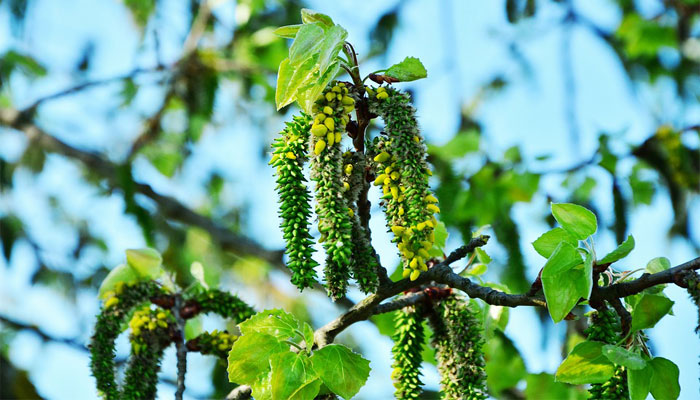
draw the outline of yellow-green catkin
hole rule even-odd
[[[326,254],[326,263],[324,271],[328,295],[337,300],[345,294],[351,273],[350,268],[352,253],[352,236],[351,209],[348,205],[344,196],[344,187],[342,179],[344,165],[340,143],[349,118],[348,114],[354,109],[354,101],[348,94],[348,88],[342,83],[332,82],[313,105],[313,123],[310,130],[311,166],[311,178],[316,181],[315,194],[317,202],[316,210],[321,238]]]
[[[311,116],[303,114],[293,118],[273,143],[273,154],[270,164],[276,168],[277,184],[276,189],[279,195],[281,226],[286,244],[286,252],[289,258],[287,266],[292,272],[291,282],[301,290],[312,286],[317,280],[315,267],[319,264],[312,259],[313,249],[312,237],[309,231],[309,219],[311,215],[310,195],[303,172],[303,165],[307,158],[308,143],[312,120]]]
[[[215,330],[211,332],[204,332],[187,342],[187,347],[189,351],[196,351],[205,355],[214,355],[224,360],[226,360],[233,345],[238,338],[238,336],[231,334],[224,330],[224,331]]]
[[[419,399],[422,392],[421,372],[420,367],[423,359],[422,352],[425,339],[423,324],[422,309],[418,306],[410,306],[398,311],[396,315],[395,324],[396,330],[392,338],[394,342],[392,353],[394,361],[392,365],[393,369],[391,376],[394,383],[396,399]]]
[[[343,184],[344,196],[350,209],[349,213],[352,225],[352,241],[353,255],[350,266],[352,276],[364,293],[371,293],[376,292],[378,285],[377,269],[378,265],[377,257],[371,244],[368,232],[362,227],[357,206],[360,192],[364,184],[365,176],[365,159],[362,154],[347,150],[343,155]]]
[[[126,399],[155,399],[157,390],[158,374],[163,353],[171,342],[171,335],[176,329],[174,316],[168,311],[160,309],[153,310],[146,307],[135,312],[129,323],[131,330],[130,340],[132,345],[131,352],[125,375],[123,391],[121,398]]]
[[[440,383],[443,400],[482,400],[487,398],[485,363],[482,350],[483,344],[483,330],[476,313],[470,309],[469,304],[461,297],[453,295],[434,306],[429,318],[433,331],[432,344],[435,349],[439,372],[441,377]]]
[[[599,311],[594,311],[591,316],[589,328],[584,331],[588,340],[593,340],[602,342],[608,344],[616,344],[620,339],[621,326],[618,315],[611,309],[607,309]],[[613,375],[607,382],[592,384],[589,390],[592,399],[628,400],[629,396],[626,367],[617,364]]]
[[[382,117],[386,125],[383,133],[372,148],[373,166],[376,176],[374,184],[382,188],[382,202],[387,220],[387,225],[392,232],[403,262],[403,277],[415,280],[427,267],[426,263],[435,240],[434,231],[437,221],[434,215],[440,212],[436,199],[429,189],[428,179],[431,173],[426,161],[426,149],[416,121],[415,110],[408,95],[392,88],[380,87],[370,93],[370,111]]]

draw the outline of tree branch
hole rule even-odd
[[[185,377],[187,369],[187,348],[184,343],[185,331],[185,321],[180,312],[180,311],[183,304],[181,295],[176,295],[174,307],[171,310],[175,318],[178,329],[178,333],[174,341],[176,349],[177,365],[177,387],[175,395],[175,400],[182,400],[185,389]]]
[[[251,387],[246,385],[240,385],[234,389],[226,396],[225,400],[243,400],[251,398],[252,392]]]
[[[315,331],[315,341],[320,348],[332,342],[338,334],[356,322],[366,320],[373,315],[393,311],[419,302],[425,299],[425,294],[421,292],[410,294],[390,302],[381,303],[386,299],[411,288],[432,282],[447,285],[452,288],[461,290],[471,298],[479,298],[488,304],[511,307],[526,306],[537,306],[546,307],[546,303],[542,295],[528,294],[508,294],[492,288],[479,285],[453,272],[450,264],[464,257],[475,249],[486,244],[489,236],[479,236],[453,252],[442,262],[437,264],[414,281],[404,279],[382,288],[376,293],[369,296],[332,321]],[[617,283],[607,287],[598,288],[597,294],[598,298],[608,300],[614,307],[619,298],[638,293],[645,289],[659,284],[680,282],[682,271],[700,269],[700,257],[668,270],[653,274],[645,274],[640,278],[630,282]]]

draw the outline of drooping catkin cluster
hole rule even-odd
[[[620,339],[619,333],[621,330],[620,322],[617,315],[613,310],[605,309],[606,310],[593,312],[591,319],[591,324],[585,332],[588,340],[593,340],[603,342],[607,344],[616,344]],[[592,399],[598,399],[625,400],[629,399],[629,394],[627,380],[627,375],[625,367],[618,365],[609,381],[601,384],[592,384],[589,390]]]
[[[425,339],[424,333],[422,311],[419,306],[410,306],[398,311],[395,320],[396,331],[392,338],[394,342],[392,352],[394,361],[392,374],[392,378],[394,382],[396,399],[418,399],[422,392],[422,387],[420,366],[422,361],[422,352]]]
[[[152,310],[147,307],[135,312],[129,323],[131,330],[130,340],[131,344],[131,352],[125,376],[121,399],[155,399],[157,392],[158,374],[163,353],[171,342],[171,338],[177,329],[173,315],[167,310]]]
[[[199,308],[198,312],[205,313],[212,312],[226,319],[231,320],[237,324],[246,320],[257,312],[252,307],[236,296],[230,293],[214,289],[196,295],[193,300]]]
[[[408,95],[390,87],[379,87],[375,91],[370,88],[366,89],[370,97],[370,112],[381,116],[386,124],[385,134],[380,137],[373,149],[376,154],[373,158],[373,166],[377,176],[374,184],[382,187],[383,194],[382,199],[388,226],[394,234],[394,239],[400,252],[404,267],[403,274],[404,278],[417,279],[421,271],[427,271],[426,262],[435,240],[434,231],[437,221],[433,214],[440,212],[436,199],[429,190],[428,179],[431,173],[426,161],[426,149],[418,127],[413,106]]]
[[[97,388],[102,397],[109,400],[122,398],[118,385],[115,379],[115,365],[114,361],[115,353],[115,341],[121,330],[121,326],[125,321],[130,311],[135,307],[147,301],[152,297],[164,294],[161,288],[154,282],[149,281],[132,285],[118,284],[113,294],[106,301],[101,312],[97,317],[94,334],[89,345],[91,355],[90,360],[91,371],[96,380]]]
[[[482,349],[483,345],[483,329],[475,313],[464,299],[454,294],[434,306],[430,318],[433,335],[432,344],[435,349],[441,381],[442,398],[448,400],[482,400],[487,398],[485,363]]]
[[[345,200],[351,210],[350,215],[352,226],[352,241],[353,255],[350,266],[352,276],[365,294],[375,292],[378,286],[378,278],[377,273],[378,263],[371,245],[368,233],[361,225],[357,207],[359,195],[364,185],[366,163],[363,154],[348,151],[343,154],[343,176],[342,180]]]
[[[120,283],[116,285],[115,290],[107,293],[107,297],[95,324],[95,332],[91,339],[89,347],[91,353],[90,362],[91,372],[96,379],[98,392],[104,399],[150,399],[156,397],[157,376],[163,352],[175,337],[183,333],[177,331],[174,318],[169,309],[175,305],[173,294],[167,292],[154,281],[129,284]],[[212,312],[239,323],[256,313],[251,307],[232,294],[213,289],[198,293],[186,300],[184,305],[180,310],[180,315],[185,319],[193,317],[197,314]],[[115,341],[126,325],[126,320],[137,307],[144,307],[133,313],[128,325],[131,331],[130,338],[132,346],[124,382],[120,389],[115,378]],[[161,308],[152,309],[146,306],[149,302]]]
[[[270,165],[276,167],[277,185],[280,206],[279,213],[282,220],[281,226],[286,244],[286,252],[289,258],[287,266],[292,272],[291,282],[301,290],[311,286],[317,281],[315,267],[319,264],[312,259],[313,250],[311,237],[308,226],[311,213],[310,196],[303,173],[303,167],[307,154],[311,117],[305,114],[293,118],[272,145],[274,149]]]
[[[188,341],[186,344],[188,351],[195,351],[205,355],[214,355],[225,361],[233,345],[238,338],[238,336],[230,334],[226,331],[221,331],[215,330],[211,332],[203,332],[196,337]]]
[[[311,158],[311,178],[316,181],[315,194],[317,202],[316,212],[318,217],[318,224],[321,235],[320,239],[326,252],[326,263],[324,271],[328,294],[334,299],[342,297],[346,290],[351,273],[350,268],[352,253],[352,228],[351,215],[353,211],[348,205],[344,196],[344,186],[341,179],[344,165],[340,144],[345,127],[349,120],[348,114],[354,109],[354,101],[348,94],[348,89],[343,82],[329,85],[313,106],[313,124],[311,128],[311,146],[313,154]]]

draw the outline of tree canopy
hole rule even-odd
[[[481,6],[453,2],[321,3],[294,1],[130,1],[64,6],[36,0],[0,1],[0,76],[0,326],[1,398],[147,397],[206,398],[488,398],[691,398],[698,391],[697,326],[700,279],[698,195],[700,188],[700,4],[695,0],[644,3],[511,0]],[[64,383],[68,372],[81,376],[74,385]]]

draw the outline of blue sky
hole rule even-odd
[[[475,110],[475,118],[484,126],[485,152],[496,156],[512,145],[520,145],[526,160],[549,153],[554,156],[545,164],[532,164],[545,170],[566,167],[588,158],[595,149],[598,132],[618,133],[621,142],[640,143],[661,122],[683,127],[700,121],[699,106],[684,107],[671,95],[673,87],[664,80],[652,87],[632,87],[613,52],[584,28],[572,28],[569,46],[576,95],[573,100],[581,138],[580,146],[572,146],[564,111],[568,94],[560,63],[565,34],[558,23],[563,11],[547,2],[533,20],[514,26],[506,22],[502,2],[410,0],[404,3],[392,45],[385,57],[362,66],[365,73],[413,55],[422,59],[430,78],[406,85],[414,91],[420,122],[427,140],[438,145],[449,141],[458,127],[460,110],[496,72],[512,83],[508,89],[485,100]],[[0,53],[12,46],[28,52],[50,68],[51,75],[38,81],[12,80],[13,100],[20,109],[40,97],[73,85],[71,70],[88,40],[97,44],[89,78],[98,79],[127,74],[135,64],[146,67],[154,65],[152,39],[142,44],[127,9],[118,1],[73,0],[64,2],[40,0],[31,3],[22,40],[9,34],[7,6],[0,6]],[[239,87],[225,83],[215,106],[216,129],[208,129],[182,171],[171,182],[143,160],[137,160],[137,178],[195,208],[206,196],[201,185],[212,169],[221,172],[229,184],[223,198],[230,205],[256,205],[247,213],[247,230],[269,248],[281,247],[272,174],[259,155],[261,143],[269,142],[284,122],[272,109],[253,109],[235,100]],[[79,168],[59,157],[49,156],[46,168],[39,176],[19,172],[13,192],[0,198],[0,214],[11,211],[23,216],[48,260],[62,266],[77,239],[67,224],[50,213],[47,198],[55,195],[69,215],[88,218],[92,230],[108,239],[107,266],[122,263],[124,249],[145,246],[136,223],[123,215],[123,204],[118,196],[104,197],[81,181]],[[104,152],[116,161],[123,157],[140,128],[140,119],[158,108],[162,90],[147,87],[136,97],[136,108],[112,116],[119,85],[107,85],[42,106],[40,123],[56,136],[89,150]],[[58,336],[89,338],[91,324],[99,306],[91,293],[79,293],[78,310],[47,288],[27,286],[27,278],[37,266],[28,243],[20,243],[15,248],[11,268],[0,267],[0,312],[37,325]],[[52,399],[94,398],[95,392],[85,353],[59,345],[41,345],[37,337],[25,332],[12,341],[11,359],[19,366],[29,369],[41,393]],[[698,398],[697,337],[692,333],[697,316],[684,291],[670,286],[666,293],[675,301],[674,316],[665,318],[650,335],[655,355],[669,358],[680,366],[682,399]],[[630,233],[634,235],[638,246],[624,263],[629,269],[643,267],[650,258],[663,255],[674,265],[697,256],[687,243],[666,238],[672,215],[667,198],[658,195],[651,206],[639,208],[631,217]],[[523,354],[530,372],[554,371],[559,362],[563,325],[546,325],[550,340],[544,349],[541,344],[542,329],[532,308],[512,309],[508,333]],[[382,12],[394,6],[396,1],[308,1],[310,7],[328,14],[349,31],[349,38],[361,56],[369,50],[368,32]],[[360,323],[349,330],[372,362],[373,373],[360,398],[391,398],[389,338],[380,336],[370,323]],[[155,22],[161,36],[163,59],[168,63],[177,60],[188,24],[184,6],[175,0],[162,1]],[[523,248],[533,278],[543,262],[529,244],[548,228],[539,221],[548,211],[541,193],[529,204],[519,204],[513,212],[520,223]],[[576,9],[604,29],[613,29],[621,18],[607,0],[574,1]],[[195,396],[209,391],[203,367],[212,361],[192,355],[188,387]],[[21,134],[0,130],[0,157],[16,160],[27,144]],[[386,265],[396,265],[395,250],[382,238],[383,220],[378,216],[372,222],[380,254]],[[214,10],[223,22],[233,25],[244,11],[233,2],[218,1]],[[596,189],[595,203],[603,212],[603,223],[612,218],[609,181]],[[530,67],[529,72],[513,60],[506,44],[515,40]],[[74,269],[86,273],[104,255],[96,252],[85,255]],[[313,317],[317,327],[338,315],[326,302]],[[614,238],[605,232],[595,238],[600,253],[615,247]],[[559,193],[562,177],[552,177],[543,182],[548,192]],[[426,371],[427,386],[436,389],[437,376],[433,368]],[[167,353],[165,374],[174,375],[173,353]],[[172,387],[161,386],[159,398],[172,398]],[[646,1],[644,9],[653,14],[656,2]],[[692,228],[696,239],[700,234],[699,216]],[[497,255],[503,252],[491,243],[487,250]],[[696,198],[690,212],[697,216],[699,206]],[[142,83],[152,82],[154,77],[144,76]],[[277,278],[285,291],[290,285]],[[127,351],[125,340],[119,349]]]

